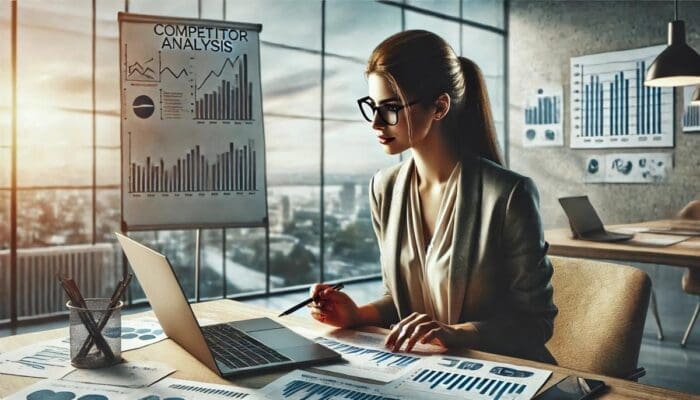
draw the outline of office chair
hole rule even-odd
[[[645,374],[643,368],[637,368],[639,354],[646,315],[651,293],[651,280],[646,273],[636,268],[593,260],[558,257],[550,257],[554,268],[552,283],[554,290],[554,302],[559,309],[559,313],[555,319],[553,336],[546,345],[559,365],[578,370],[627,379],[635,379]]]
[[[681,282],[683,291],[689,294],[700,296],[700,265],[697,269],[687,268],[684,274]],[[692,220],[700,220],[700,200],[693,200],[686,205],[678,214],[677,217],[681,219]],[[685,347],[689,336],[700,312],[700,297],[698,297],[698,301],[688,326],[681,341],[681,347]]]

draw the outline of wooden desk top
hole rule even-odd
[[[130,361],[143,360],[160,361],[178,369],[171,377],[211,383],[226,384],[254,388],[260,388],[287,372],[271,373],[226,381],[210,370],[170,339],[166,339],[153,345],[123,353],[123,358]],[[504,362],[535,367],[554,371],[543,387],[543,390],[570,374],[575,374],[581,376],[605,381],[609,388],[600,399],[687,399],[698,398],[691,395],[614,378],[576,371],[552,365],[476,351],[466,350],[449,353],[460,356]],[[278,320],[291,327],[302,327],[314,330],[321,334],[330,330],[328,326],[297,316],[289,316],[279,319],[275,317],[275,311],[229,300],[219,300],[210,302],[193,304],[194,313],[199,317],[221,322],[260,317],[267,317]],[[0,353],[40,341],[68,336],[67,328],[59,329],[29,334],[0,338]],[[0,397],[5,397],[39,380],[34,378],[5,375],[0,375]],[[153,316],[152,311],[124,317],[129,319],[145,316]],[[367,328],[369,332],[385,333],[386,330],[379,328]]]
[[[549,254],[559,256],[618,260],[670,265],[700,269],[700,237],[694,236],[684,241],[670,246],[660,247],[626,244],[622,242],[597,242],[577,239],[573,239],[570,228],[545,230],[545,238],[549,245]],[[700,229],[700,222],[696,221],[668,220],[660,220],[630,224],[606,226],[607,230],[614,231],[621,228],[643,227],[658,228],[673,226],[680,228]]]

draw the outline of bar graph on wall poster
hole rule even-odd
[[[524,109],[525,124],[523,131],[522,142],[524,147],[549,146],[563,146],[564,142],[563,137],[562,111],[563,93],[563,88],[559,85],[552,85],[548,84],[539,86],[536,91],[531,92],[526,101]]]
[[[129,138],[129,194],[148,193],[220,192],[254,192],[259,190],[260,185],[257,181],[256,161],[258,152],[255,147],[255,142],[252,138],[244,145],[237,145],[233,142],[228,143],[227,151],[221,152],[212,157],[205,155],[198,144],[183,155],[170,163],[166,163],[162,157],[158,159],[147,156],[143,162],[137,163],[131,157],[131,132]]]
[[[217,71],[211,71],[196,88],[195,99],[195,120],[229,120],[248,121],[252,120],[252,83],[248,79],[248,62],[247,55],[233,59],[227,58],[221,68]]]
[[[656,147],[673,147],[673,89],[644,86],[644,79],[649,65],[665,46],[656,46],[645,48],[606,53],[571,58],[571,148]]]
[[[693,94],[697,87],[695,86],[687,86],[683,88],[683,103],[684,111],[682,120],[683,132],[700,132],[700,105],[692,105],[691,102]]]

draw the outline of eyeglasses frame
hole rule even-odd
[[[374,100],[369,96],[365,96],[365,97],[358,99],[357,103],[363,116],[368,122],[372,122],[375,118],[368,119],[363,110],[363,104],[366,104],[372,108],[373,113],[373,117],[378,114],[380,118],[384,123],[388,125],[393,126],[397,125],[399,121],[398,113],[403,109],[410,106],[414,105],[420,102],[420,99],[416,99],[408,103],[396,105],[399,108],[395,111],[397,115],[396,122],[392,124],[385,120],[381,112],[378,112],[379,108],[384,106],[388,104],[383,104],[378,106],[374,105]],[[369,99],[371,103],[367,102]]]

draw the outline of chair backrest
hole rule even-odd
[[[591,260],[557,257],[550,257],[554,268],[552,283],[554,290],[554,302],[560,310],[554,322],[554,333],[547,346],[559,365],[577,370],[617,377],[624,377],[637,367],[638,359],[645,320],[651,292],[651,280],[645,272],[632,267]]]
[[[700,200],[691,200],[677,215],[677,217],[683,219],[687,219],[700,220]]]

